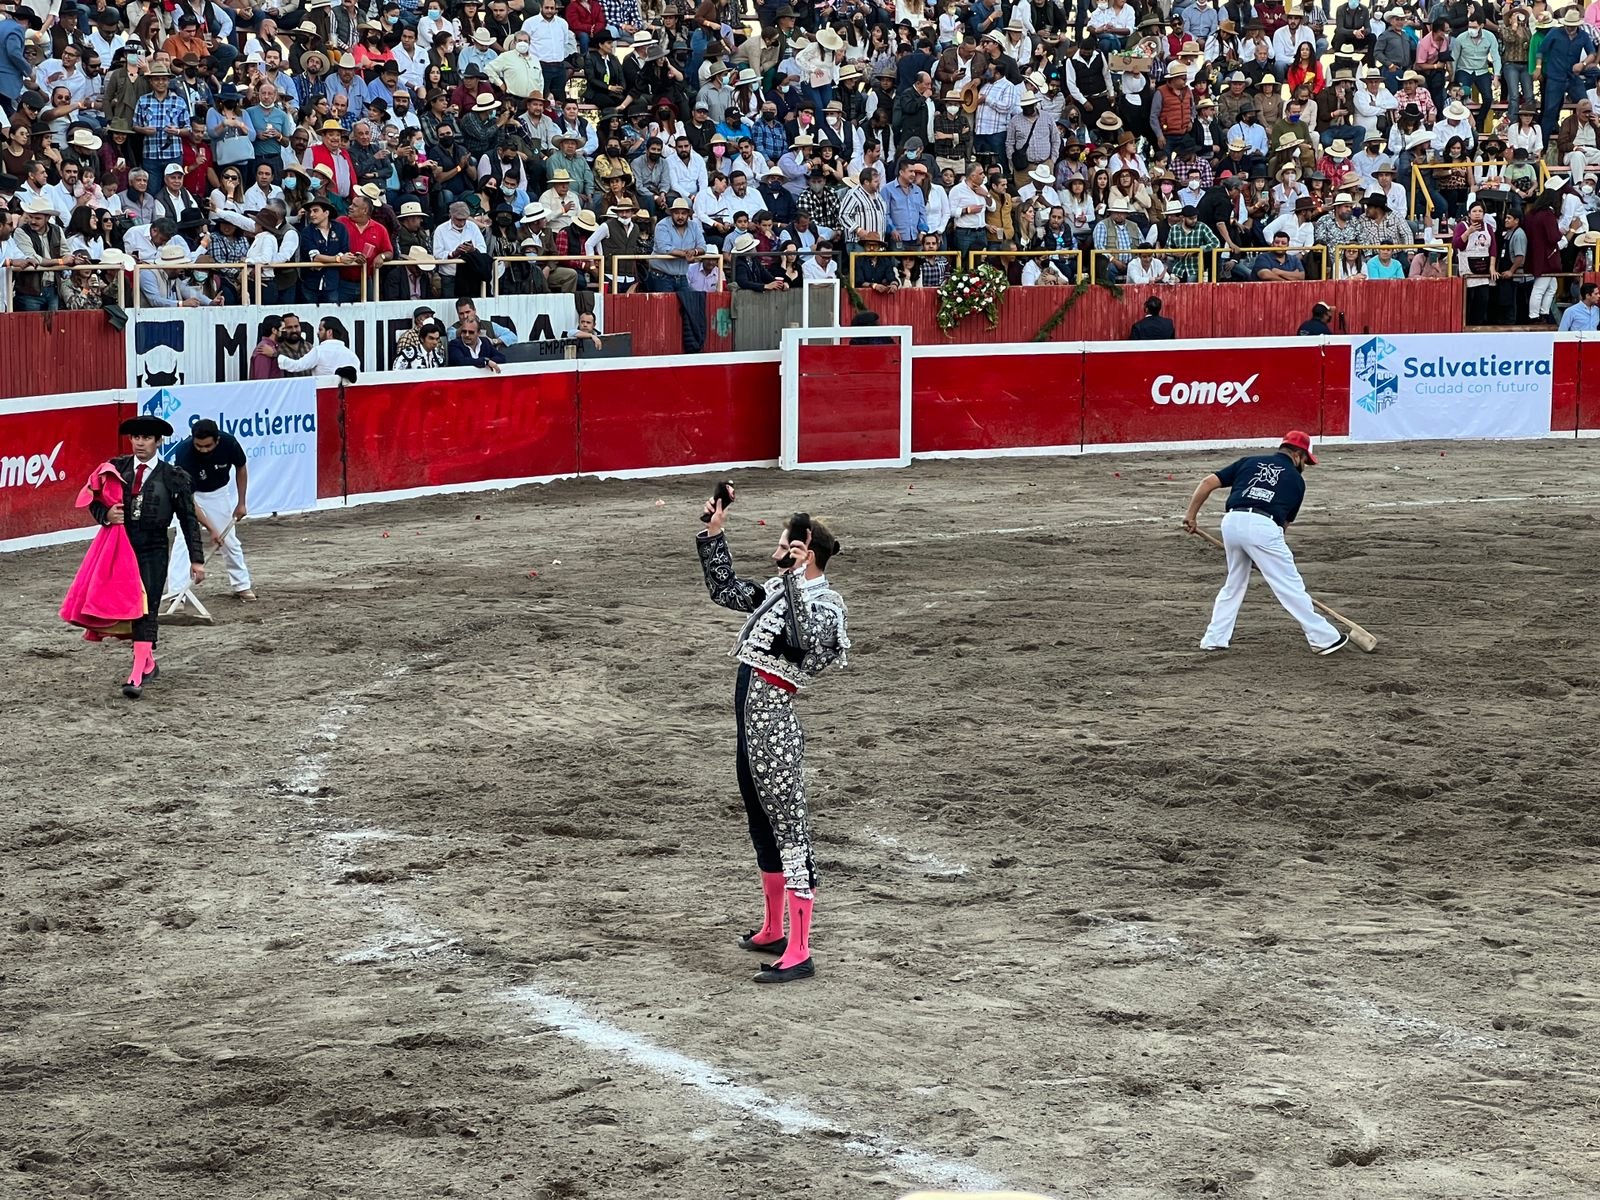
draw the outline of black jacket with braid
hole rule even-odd
[[[165,543],[166,530],[176,515],[191,564],[202,564],[204,559],[201,529],[195,510],[191,479],[184,470],[158,458],[146,479],[136,507],[133,486],[135,472],[133,455],[125,455],[110,460],[122,478],[125,492],[124,517],[130,541],[136,549]],[[91,513],[101,525],[108,524],[108,507],[96,499],[90,506]]]

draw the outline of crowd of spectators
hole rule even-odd
[[[1035,251],[1006,265],[1019,284],[1073,282],[1093,254],[1098,278],[1139,282],[1467,275],[1470,319],[1551,319],[1560,276],[1577,271],[1600,223],[1596,20],[1600,9],[1442,0],[1429,6],[1236,0],[1137,5],[1129,0],[758,0],[753,10],[706,0],[162,0],[49,0],[49,11],[0,0],[0,251],[16,309],[99,306],[131,262],[171,268],[139,272],[143,305],[334,303],[556,291],[575,294],[581,311],[601,284],[658,291],[777,290],[840,274],[875,292],[943,283],[952,261],[908,252]]]

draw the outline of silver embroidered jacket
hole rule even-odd
[[[807,587],[790,571],[759,584],[737,577],[725,537],[721,534],[714,536],[698,535],[696,543],[711,600],[722,606],[748,614],[731,655],[740,662],[775,676],[801,689],[833,662],[845,667],[850,643],[847,631],[847,610],[842,597],[829,586]]]

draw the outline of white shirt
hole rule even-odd
[[[435,230],[433,241],[433,256],[438,259],[448,259],[457,248],[468,243],[479,252],[486,253],[487,249],[481,229],[470,218],[459,231],[455,228],[453,222],[447,220]],[[446,265],[439,266],[438,272],[441,277],[453,277],[456,272],[456,265],[453,261]]]
[[[141,263],[155,263],[158,259],[160,251],[150,240],[150,224],[131,226],[123,236],[123,251]],[[181,235],[174,235],[168,244],[174,244],[184,248],[190,261],[194,261],[196,253],[188,247],[187,243]]]
[[[811,257],[806,260],[802,269],[803,278],[808,281],[830,281],[838,278],[838,267],[836,262],[830,259],[825,264],[815,257]]]
[[[925,206],[925,221],[929,231],[943,234],[950,223],[952,209],[949,195],[940,184],[930,184]]]
[[[672,190],[687,198],[695,198],[700,193],[708,189],[708,174],[704,160],[691,149],[687,163],[675,152],[666,157],[669,182]]]
[[[1263,234],[1269,246],[1277,233],[1284,233],[1289,237],[1290,248],[1305,248],[1314,245],[1315,229],[1313,222],[1300,222],[1292,211],[1279,216],[1265,227]]]
[[[1358,89],[1354,94],[1352,102],[1356,115],[1356,123],[1369,132],[1378,131],[1380,117],[1384,114],[1394,112],[1398,107],[1398,103],[1389,90],[1381,85],[1376,93],[1365,87]]]
[[[560,16],[546,22],[542,14],[530,18],[523,23],[522,31],[530,36],[533,56],[543,63],[558,63],[567,57],[569,41],[572,37],[568,23]]]
[[[76,199],[63,183],[48,185],[43,189],[43,195],[52,204],[59,216],[63,227],[69,220],[73,210],[76,206]]]
[[[283,203],[284,198],[282,187],[275,184],[269,185],[269,189],[264,193],[257,184],[252,184],[242,195],[241,211],[248,215],[254,215],[273,202]]]
[[[298,358],[286,358],[279,354],[278,364],[284,372],[294,374],[310,374],[320,377],[332,376],[339,368],[348,367],[359,371],[360,363],[353,351],[343,343],[331,338],[320,340],[306,355]]]
[[[975,230],[984,228],[986,224],[987,199],[973,191],[964,178],[949,191],[949,203],[954,216],[954,228]],[[977,210],[969,213],[962,210],[974,206]]]
[[[399,71],[399,80],[402,85],[419,91],[423,86],[425,74],[429,62],[427,53],[419,40],[414,52],[408,53],[402,43],[394,46],[392,51],[396,65]]]
[[[694,196],[692,216],[703,227],[709,227],[712,223],[729,225],[733,223],[735,210],[731,203],[734,199],[731,189],[725,189],[719,194],[708,187]]]

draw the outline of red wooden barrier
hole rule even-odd
[[[1554,344],[1552,388],[1552,431],[1556,433],[1571,433],[1584,428],[1586,416],[1590,427],[1600,426],[1600,345],[1559,340]],[[1586,376],[1588,381],[1587,388],[1583,387]]]
[[[127,382],[123,333],[113,330],[102,311],[63,311],[50,315],[27,313],[0,314],[0,398],[77,393],[121,387]]]
[[[486,374],[467,380],[428,377],[349,387],[344,394],[345,490],[352,495],[574,473],[577,469],[577,374],[569,369],[518,375]],[[319,476],[324,462],[319,440]],[[336,427],[325,426],[332,441]]]
[[[673,365],[624,369],[582,370],[577,376],[579,392],[579,442],[576,469],[589,474],[715,464],[776,460],[779,440],[780,378],[774,354],[762,362],[729,364],[703,363],[691,357]]]
[[[635,356],[679,355],[683,349],[680,305],[675,294],[643,293],[624,293],[604,297],[604,333],[629,333],[633,335],[632,351]],[[733,351],[732,331],[726,315],[731,305],[731,294],[724,293],[706,293],[706,340],[701,353],[724,353]]]
[[[1376,330],[1393,333],[1455,332],[1463,329],[1463,281],[1451,280],[1309,282],[1305,283],[1147,286],[1123,288],[1120,300],[1108,288],[1093,287],[1080,296],[1049,336],[1052,341],[1125,341],[1148,296],[1159,296],[1180,337],[1188,339],[1293,335],[1319,300],[1335,307],[1334,332],[1357,334]],[[934,289],[907,289],[891,294],[859,293],[869,308],[879,313],[883,324],[912,326],[917,344],[988,344],[1031,342],[1068,296],[1072,289],[1012,287],[1002,299],[999,328],[991,330],[982,315],[967,317],[946,333],[937,327],[938,298]],[[847,324],[854,311],[847,294],[841,297],[842,319]]]

